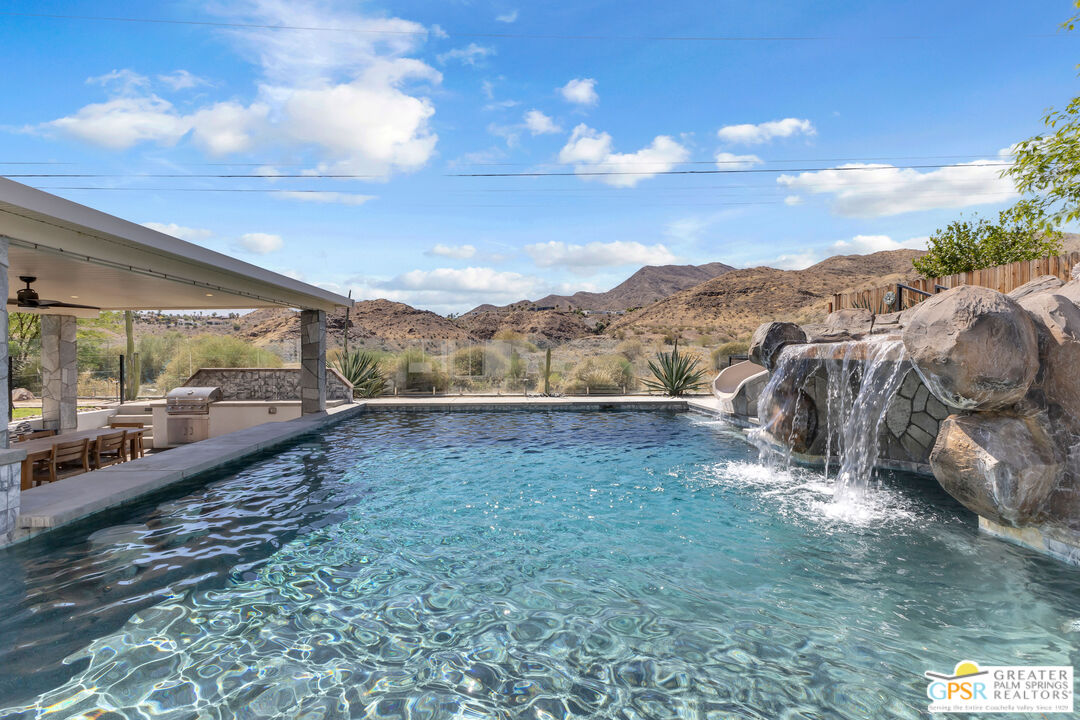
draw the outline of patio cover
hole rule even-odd
[[[41,298],[94,306],[106,310],[156,310],[243,309],[275,306],[328,311],[352,305],[352,300],[331,292],[4,178],[0,178],[0,237],[9,241],[8,295],[11,299],[22,285],[19,275],[36,276],[33,286]],[[36,311],[45,314],[93,316],[96,312],[61,308]],[[7,305],[8,312],[20,311],[12,304]]]

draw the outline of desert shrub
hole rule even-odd
[[[509,343],[511,347],[527,352],[538,352],[538,347],[527,339],[524,334],[510,330],[502,330],[495,333],[492,338],[493,341]]]
[[[179,332],[169,332],[161,335],[143,335],[137,338],[136,351],[139,355],[142,382],[151,382],[163,372],[168,363],[178,352],[185,339]]]
[[[283,363],[279,356],[238,338],[222,335],[201,335],[183,342],[175,351],[164,370],[154,383],[159,392],[166,392],[183,384],[193,373],[201,368],[281,367]]]
[[[445,392],[449,386],[449,377],[437,359],[420,348],[409,348],[398,355],[394,362],[394,375],[398,388],[407,391],[432,392]]]
[[[719,370],[728,365],[728,357],[747,354],[749,347],[749,343],[741,341],[732,341],[721,344],[711,352],[711,363],[713,368]]]
[[[663,333],[662,337],[664,345],[672,345],[677,342],[679,335],[674,331],[668,330]]]
[[[453,353],[450,358],[451,371],[456,376],[467,376],[474,377],[483,376],[492,377],[496,376],[500,377],[506,372],[507,362],[505,357],[491,348],[483,346],[473,346],[460,349]]]
[[[85,371],[78,374],[77,393],[79,397],[116,398],[119,392],[119,382],[117,378],[103,376],[93,371]]]
[[[642,342],[637,339],[630,339],[622,342],[616,347],[616,351],[631,361],[639,359],[644,353],[644,347]]]
[[[623,355],[608,355],[604,356],[585,358],[575,365],[568,375],[563,386],[565,391],[570,393],[599,392],[621,392],[624,388],[629,391],[637,387],[632,365]]]

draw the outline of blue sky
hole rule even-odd
[[[529,3],[484,0],[433,2],[58,2],[5,2],[0,11],[68,17],[2,16],[4,110],[0,122],[2,172],[90,174],[109,177],[24,179],[60,195],[359,298],[386,297],[445,313],[554,292],[609,288],[644,264],[721,261],[740,266],[802,267],[833,254],[920,246],[934,229],[965,213],[993,214],[1013,201],[1011,185],[998,177],[1007,147],[1039,131],[1042,112],[1077,95],[1080,36],[1057,30],[1072,10],[1071,2],[723,2],[641,3],[588,1]],[[101,21],[72,16],[194,21],[208,24]],[[711,169],[756,171],[678,176],[670,171]],[[470,173],[556,173],[513,177],[458,177]],[[223,174],[296,175],[272,178],[198,177]],[[866,164],[887,166],[872,170],[837,169]]]

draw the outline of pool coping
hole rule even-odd
[[[400,397],[363,400],[329,409],[325,412],[286,421],[269,422],[96,471],[88,475],[76,476],[22,492],[20,512],[16,522],[14,544],[81,521],[103,512],[134,503],[178,483],[288,443],[306,435],[367,412],[506,412],[519,410],[544,411],[601,411],[605,410],[694,412],[716,418],[723,417],[715,397],[672,398],[657,396],[577,396],[573,397],[473,396],[437,396],[433,397]]]

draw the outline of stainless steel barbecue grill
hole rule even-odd
[[[220,387],[191,387],[181,386],[167,393],[166,403],[168,445],[174,445],[195,442],[207,439],[209,431],[209,420],[210,404],[223,398]]]

